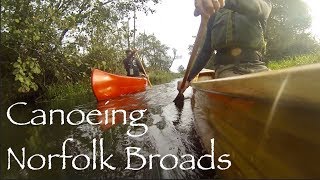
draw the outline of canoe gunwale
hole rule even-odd
[[[191,85],[194,89],[208,93],[224,95],[230,97],[252,99],[267,102],[273,102],[278,101],[279,103],[286,104],[290,106],[296,106],[320,109],[320,97],[317,91],[320,91],[320,81],[320,64],[312,64],[312,65],[290,68],[284,70],[280,70],[257,73],[244,75],[233,77],[217,79],[205,80],[191,83]]]

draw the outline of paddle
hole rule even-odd
[[[181,87],[184,87],[186,83],[187,79],[187,78],[189,75],[192,67],[196,59],[196,56],[202,40],[204,37],[206,33],[206,29],[208,21],[208,17],[204,16],[201,16],[201,23],[198,32],[192,51],[187,67],[183,80],[181,84]],[[180,105],[184,100],[184,96],[182,91],[181,90],[183,89],[180,89],[178,94],[174,100],[173,102],[177,105]]]
[[[149,79],[149,77],[146,72],[143,64],[140,60],[139,55],[138,57],[138,53],[136,53],[137,59],[140,63],[144,74],[145,74],[148,81],[149,86],[152,87],[152,85]]]

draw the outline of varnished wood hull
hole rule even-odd
[[[198,131],[206,148],[210,150],[210,139],[215,137],[215,152],[217,157],[223,154],[231,154],[230,158],[232,165],[228,170],[222,171],[218,171],[218,176],[224,178],[320,178],[319,164],[320,156],[320,65],[313,65],[300,68],[296,68],[289,70],[263,73],[226,79],[210,80],[201,81],[202,77],[200,76],[197,82],[193,82],[194,94],[192,103]]]

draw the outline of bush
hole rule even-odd
[[[179,73],[166,72],[160,71],[153,71],[148,74],[149,76],[149,78],[152,84],[156,85],[157,84],[167,83],[173,80],[173,79],[180,78],[181,76],[181,74]]]

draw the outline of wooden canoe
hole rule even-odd
[[[91,78],[91,86],[94,94],[97,100],[100,101],[109,99],[117,97],[123,95],[127,94],[131,94],[143,91],[145,91],[147,86],[147,80],[146,78],[138,77],[134,77],[122,76],[109,73],[97,69],[93,69],[92,71]]]
[[[229,160],[233,163],[228,170],[221,171],[217,171],[218,176],[224,178],[254,178],[291,179],[320,178],[319,164],[320,158],[320,63],[278,71],[273,71],[213,80],[210,75],[214,72],[208,72],[200,73],[198,79],[191,84],[194,90],[192,101],[192,105],[196,121],[196,128],[206,148],[210,153],[210,139],[215,138],[215,158],[223,154],[230,154]]]

